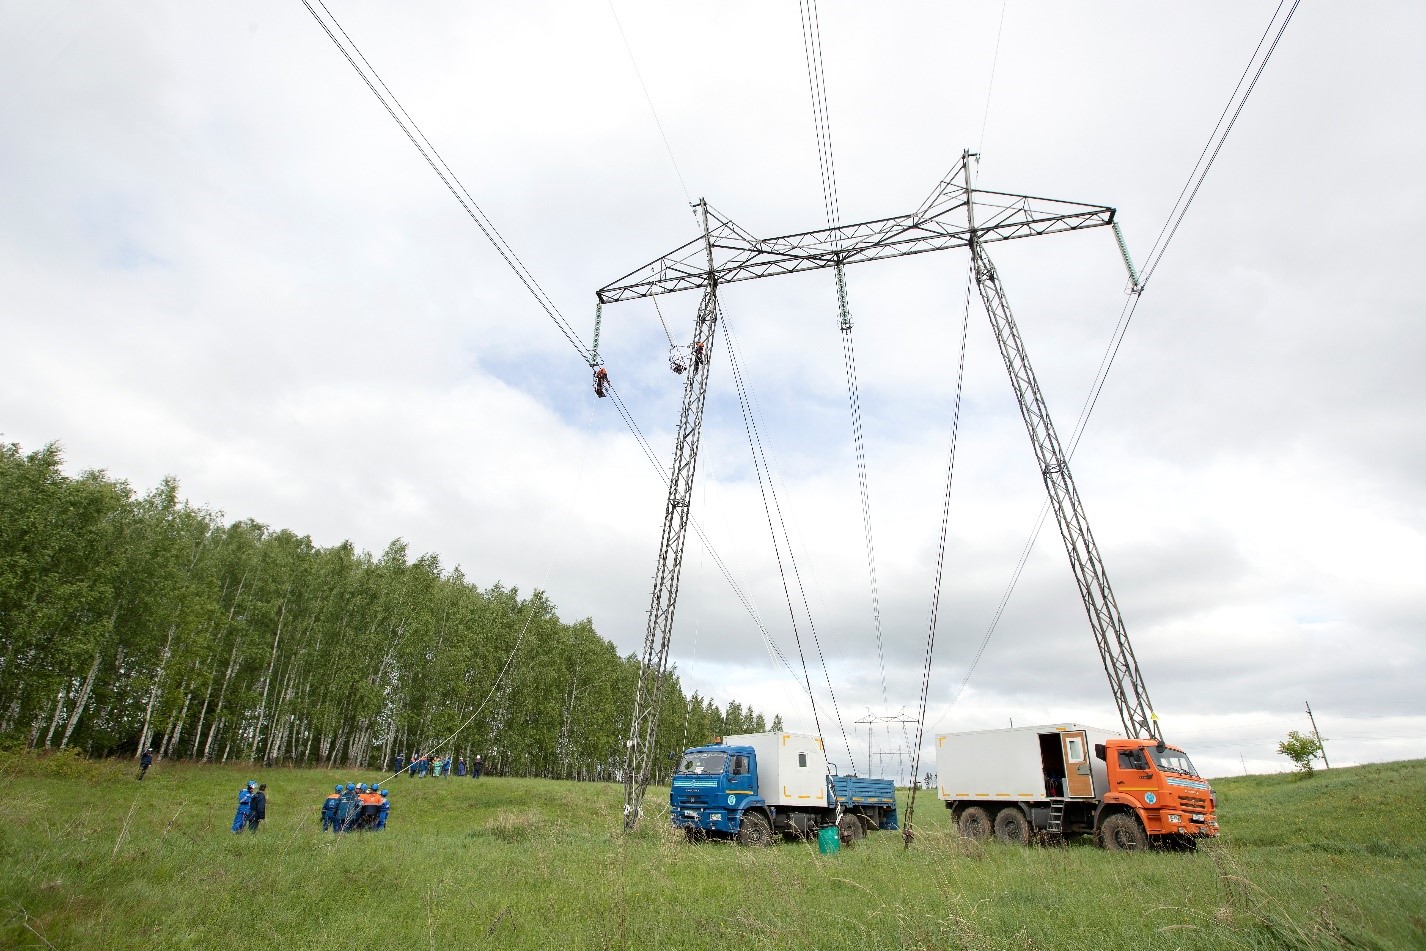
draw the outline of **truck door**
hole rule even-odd
[[[1061,740],[1064,756],[1066,779],[1066,796],[1071,797],[1092,797],[1094,793],[1086,734],[1082,731],[1069,731],[1061,734]]]
[[[735,753],[730,758],[728,770],[727,795],[727,807],[734,811],[741,809],[743,800],[757,793],[757,780],[754,757],[745,753]]]

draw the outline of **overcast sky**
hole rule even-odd
[[[544,588],[568,621],[587,616],[627,654],[641,647],[666,492],[609,401],[594,398],[584,366],[298,0],[240,4],[0,1],[0,437],[30,450],[57,439],[72,471],[101,467],[143,489],[173,473],[193,503],[375,551],[397,536],[479,582]],[[1370,1],[1302,4],[1141,303],[1074,460],[1074,474],[1165,733],[1212,775],[1286,768],[1274,745],[1316,711],[1333,765],[1426,756],[1426,466],[1423,302],[1426,6]],[[688,202],[702,197],[759,237],[825,226],[798,6],[793,0],[676,4],[651,0],[404,3],[328,0],[330,9],[587,343],[597,288],[697,236]],[[1277,4],[1239,0],[1187,4],[820,1],[820,17],[842,221],[909,213],[970,147],[984,188],[1116,206],[1131,252],[1146,256]],[[833,759],[848,757],[825,686],[830,678],[858,769],[866,770],[865,716],[915,713],[924,651],[966,282],[967,254],[954,250],[849,269],[885,649],[878,658],[831,272],[729,285],[720,299],[760,410],[828,673],[800,623]],[[1119,724],[1054,523],[1047,526],[959,702],[953,703],[1041,509],[1044,488],[982,309],[974,301],[928,732],[1065,721]],[[1125,272],[1108,228],[989,246],[1062,437],[1068,437],[1125,301]],[[800,676],[792,632],[722,338],[718,341],[693,510]],[[690,535],[672,652],[686,686],[812,727],[812,711],[696,538]],[[642,430],[667,464],[681,390],[652,301],[605,307],[601,355]],[[659,301],[676,340],[690,338],[696,293]],[[900,727],[872,731],[878,752],[902,746]],[[874,757],[874,771],[909,771],[898,757]]]

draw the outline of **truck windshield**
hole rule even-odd
[[[1160,750],[1150,746],[1148,750],[1159,767],[1164,771],[1197,777],[1199,776],[1185,752],[1171,748]]]
[[[681,774],[706,774],[722,774],[727,757],[727,753],[712,751],[694,751],[685,754],[677,772]]]

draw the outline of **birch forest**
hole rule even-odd
[[[159,759],[381,768],[412,752],[484,757],[487,773],[575,779],[613,779],[621,765],[639,662],[597,635],[591,619],[563,623],[545,594],[477,584],[429,553],[414,558],[400,539],[377,555],[343,544],[322,549],[305,536],[245,520],[233,521],[180,499],[178,482],[168,479],[143,495],[99,470],[65,476],[57,445],[26,453],[16,444],[0,444],[0,743],[12,748],[77,749],[91,756],[132,756],[149,747]],[[683,690],[673,673],[664,693],[657,763],[718,734],[764,730],[764,717],[731,701],[725,709]]]

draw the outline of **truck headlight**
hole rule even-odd
[[[1169,814],[1167,818],[1169,822],[1174,824],[1178,824],[1182,822],[1182,817],[1178,814]]]
[[[1201,814],[1195,814],[1190,816],[1191,821],[1195,823],[1202,824],[1205,820],[1205,816]]]

